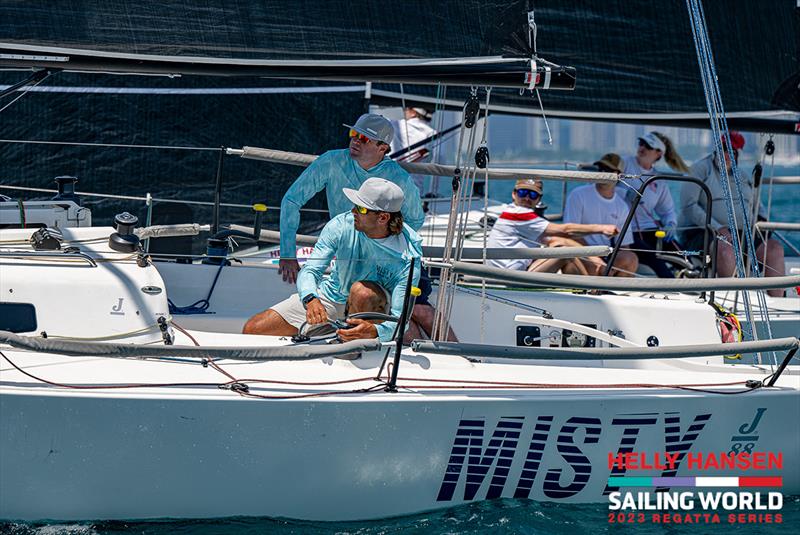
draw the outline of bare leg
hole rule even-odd
[[[409,329],[415,324],[418,330],[425,338],[429,338],[434,326],[435,308],[428,304],[415,304],[412,310],[411,321]],[[447,341],[458,341],[457,337],[448,323]]]
[[[533,261],[529,266],[527,271],[533,272],[554,273],[563,268],[563,267],[568,261],[568,259],[559,259],[556,258],[552,259],[538,259]]]
[[[253,334],[283,336],[291,336],[298,333],[298,329],[287,322],[282,316],[272,309],[268,309],[251,317],[246,323],[243,329],[243,334]]]
[[[587,274],[582,265],[575,259],[569,259],[563,258],[561,259],[541,259],[535,260],[528,266],[528,271],[535,272],[543,272],[554,273],[561,269],[563,273],[578,274]],[[570,238],[556,236],[548,239],[547,244],[548,247],[571,247],[584,246],[585,244]]]
[[[418,323],[412,319],[408,324],[407,330],[405,332],[403,340],[403,343],[407,345],[411,343],[414,339],[429,339],[429,336],[423,331],[421,329]]]
[[[362,312],[386,312],[387,304],[386,294],[380,285],[371,281],[360,281],[353,284],[350,289],[350,293],[348,297],[347,306],[348,314],[352,314]]]
[[[731,235],[728,229],[721,229],[718,233],[722,239],[717,239],[717,248],[716,265],[718,277],[730,277],[735,273],[736,269],[735,257],[731,243],[732,241]]]
[[[565,274],[583,275],[585,276],[590,274],[581,258],[576,258],[574,259],[570,259],[562,268],[562,272]],[[596,260],[600,260],[599,258]]]
[[[606,264],[598,257],[577,258],[573,266],[568,267],[569,271],[565,271],[565,273],[572,274],[577,274],[598,276],[603,274]]]
[[[614,265],[609,275],[620,277],[633,277],[638,267],[638,257],[633,251],[620,250],[615,260]]]
[[[757,257],[762,265],[765,277],[783,276],[785,272],[784,250],[781,244],[775,240],[770,239],[761,244],[757,250]],[[784,289],[773,289],[768,291],[768,295],[775,297],[784,297]],[[766,255],[766,265],[764,262]]]

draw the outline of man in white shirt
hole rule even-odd
[[[579,187],[573,190],[567,197],[564,213],[564,223],[590,223],[612,225],[619,229],[623,226],[630,208],[623,198],[616,194],[615,183],[597,183]],[[638,267],[638,258],[635,253],[629,250],[620,250],[610,274],[614,276],[632,277]],[[623,160],[619,155],[611,153],[603,156],[595,165],[603,172],[622,173]],[[582,241],[589,245],[612,245],[610,237],[606,235],[593,234],[584,237]],[[622,245],[626,246],[634,243],[630,227],[622,238]]]
[[[436,130],[430,126],[431,113],[423,108],[406,107],[404,111],[404,119],[392,121],[394,129],[394,136],[390,145],[391,154],[425,140],[436,134]],[[430,161],[431,154],[426,144],[405,153],[396,158],[396,161],[425,163]],[[411,175],[412,179],[422,194],[424,192],[425,175]]]
[[[494,225],[487,241],[487,248],[532,248],[544,246],[554,247],[563,246],[582,246],[574,238],[598,233],[607,236],[615,236],[619,232],[615,225],[559,223],[552,223],[537,214],[534,209],[543,192],[543,185],[541,181],[524,179],[516,182],[512,195],[513,203],[504,205],[502,213]],[[491,266],[509,269],[545,272],[555,272],[561,269],[564,273],[577,274],[587,274],[586,264],[592,266],[591,272],[595,273],[605,266],[601,259],[592,257],[582,262],[578,259],[541,259],[532,261],[528,259],[490,259],[486,262]]]

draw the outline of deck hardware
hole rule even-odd
[[[173,345],[174,341],[174,337],[172,335],[169,331],[169,326],[165,317],[160,316],[157,321],[159,328],[162,334],[162,338],[165,345]]]

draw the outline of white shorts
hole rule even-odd
[[[298,329],[306,322],[306,311],[299,297],[299,293],[293,293],[290,297],[278,303],[270,308],[276,312],[288,323]],[[325,308],[328,316],[328,320],[343,320],[345,316],[346,303],[335,303],[321,296],[318,297]]]
[[[290,297],[278,303],[270,308],[276,312],[288,323],[298,329],[306,322],[306,312],[298,293],[293,293]],[[322,296],[318,296],[318,298],[325,308],[329,321],[344,320],[347,314],[346,303],[336,303],[329,300]],[[386,289],[379,285],[383,291],[386,299],[386,308],[381,312],[388,313],[391,306],[391,295]]]

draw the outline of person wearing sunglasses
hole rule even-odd
[[[523,179],[516,182],[512,195],[513,203],[502,206],[502,212],[492,228],[487,241],[487,248],[525,248],[571,246],[579,246],[584,245],[576,240],[580,237],[596,233],[614,237],[619,231],[615,225],[589,224],[558,224],[550,222],[536,213],[535,208],[543,193],[543,183],[538,180]],[[488,259],[488,265],[507,269],[546,272],[555,272],[561,270],[566,273],[577,274],[589,274],[579,259],[541,259],[537,260],[523,259]],[[605,265],[600,259],[593,258],[586,260],[596,266],[593,272],[598,270]]]
[[[657,181],[651,183],[643,193],[631,224],[634,238],[633,247],[641,263],[649,266],[659,277],[671,279],[674,275],[667,263],[657,257],[656,252],[658,241],[656,231],[663,230],[666,234],[662,248],[678,251],[679,247],[676,243],[677,217],[674,203],[667,182]],[[681,173],[686,173],[688,168],[669,137],[659,132],[652,131],[638,138],[638,146],[635,154],[625,157],[623,161],[623,173],[630,176],[624,184],[617,185],[617,193],[631,205],[638,189],[647,177],[659,173],[654,166],[663,159],[672,170]]]
[[[721,157],[715,151],[695,162],[690,168],[689,175],[701,179],[710,190],[712,198],[711,215],[711,226],[717,237],[717,248],[716,263],[718,275],[722,277],[733,276],[736,270],[735,255],[732,246],[732,237],[729,229],[727,206],[723,187],[721,166],[723,161],[729,178],[729,189],[732,195],[735,218],[739,235],[740,245],[747,255],[743,232],[744,220],[740,200],[733,176],[733,162],[738,163],[739,155],[745,146],[745,137],[737,131],[729,131],[733,158],[731,158],[725,137],[720,140],[722,151]],[[684,234],[684,242],[687,249],[694,250],[701,249],[703,244],[703,228],[705,224],[707,205],[706,197],[702,190],[694,184],[686,183],[681,186],[681,227],[688,227]],[[763,240],[763,236],[757,232],[753,235],[757,258],[765,276],[781,276],[785,274],[784,248],[778,241],[771,239]],[[738,168],[744,204],[748,209],[748,218],[751,224],[755,224],[755,220],[766,220],[766,210],[762,203],[756,199],[757,207],[753,205],[755,193],[752,176],[745,174]],[[780,289],[768,290],[768,294],[774,297],[784,296],[784,290]]]
[[[618,238],[616,235],[623,226],[629,212],[629,205],[617,191],[615,183],[598,182],[576,188],[569,193],[566,200],[563,219],[565,223],[570,223],[612,225],[617,231],[615,235],[595,233],[584,236],[580,240],[586,245],[600,245],[613,246],[612,239],[620,239],[622,246],[629,246],[634,242],[630,227],[624,236]],[[638,259],[635,253],[629,250],[622,249],[617,256],[610,276],[633,277],[638,267]],[[623,168],[623,160],[618,154],[608,153],[593,164],[602,172],[621,174]],[[602,274],[602,270],[597,270],[597,263],[583,262],[591,274]]]
[[[329,151],[321,155],[301,173],[285,194],[281,202],[280,223],[280,249],[279,272],[285,282],[295,284],[300,267],[297,258],[296,235],[301,221],[300,210],[316,193],[325,190],[330,217],[351,211],[352,204],[342,193],[343,188],[358,189],[369,177],[379,176],[398,185],[404,193],[404,201],[400,210],[406,223],[414,230],[418,230],[425,220],[418,189],[409,175],[399,164],[386,156],[395,132],[390,122],[380,114],[363,114],[353,125],[343,125],[348,128],[349,148]]]
[[[311,255],[299,273],[296,293],[289,298],[250,318],[242,331],[246,334],[295,335],[303,324],[316,325],[332,321],[341,321],[349,314],[360,312],[388,312],[393,316],[401,317],[410,265],[414,263],[413,285],[418,285],[421,268],[422,240],[409,225],[405,224],[401,210],[405,200],[403,191],[395,183],[379,177],[370,177],[357,189],[343,188],[342,194],[350,203],[350,211],[337,215],[325,225]],[[360,319],[350,319],[351,328],[338,330],[337,334],[342,341],[367,338],[379,338],[383,341],[390,341],[396,327],[396,322],[375,323]],[[323,276],[330,266],[330,277]]]

